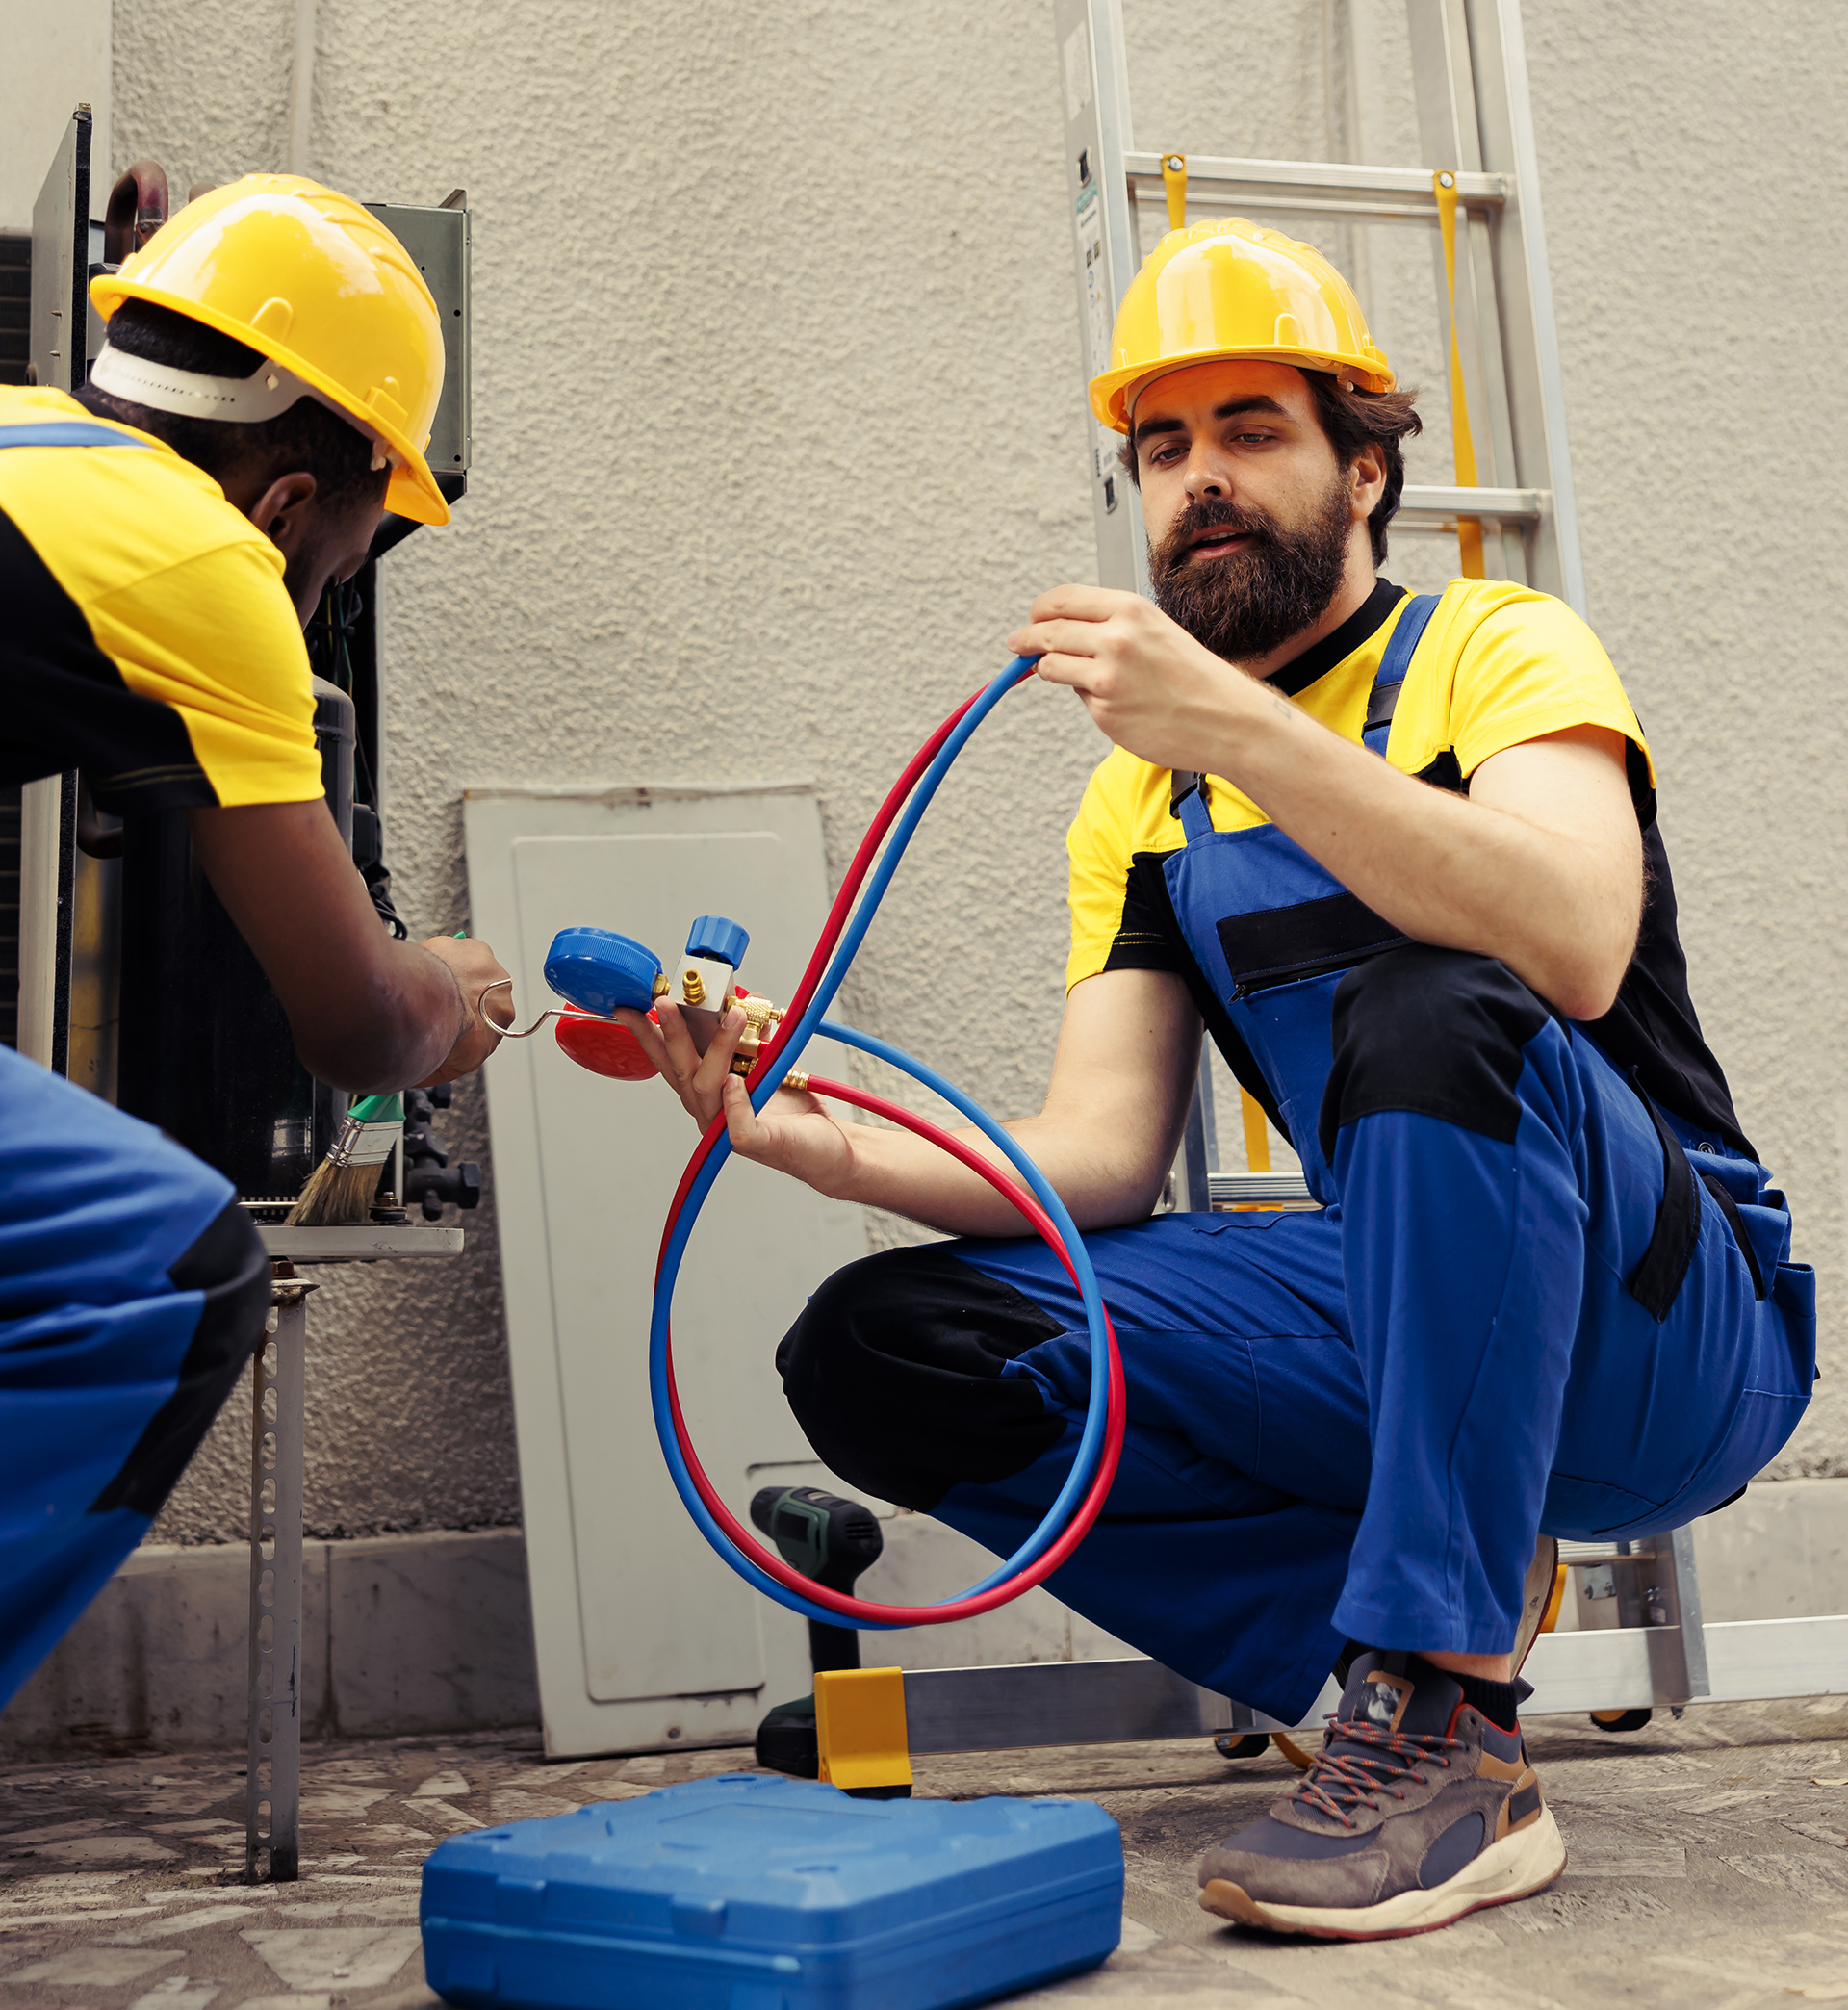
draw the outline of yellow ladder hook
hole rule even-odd
[[[1438,210],[1448,283],[1450,333],[1450,380],[1455,482],[1464,489],[1479,485],[1469,414],[1456,319],[1456,226],[1457,193],[1455,173],[1438,169],[1433,176],[1433,189]],[[1474,579],[1485,578],[1481,521],[1459,518],[1457,528],[1462,577]]]
[[[1185,228],[1186,219],[1187,168],[1185,154],[1176,152],[1164,155],[1162,168],[1170,231]]]

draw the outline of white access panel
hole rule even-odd
[[[530,1040],[504,1044],[485,1070],[540,1691],[548,1749],[556,1755],[748,1740],[765,1708],[810,1686],[804,1622],[751,1590],[709,1552],[672,1490],[655,1439],[648,1400],[646,1346],[653,1274],[666,1207],[698,1133],[665,1084],[614,1082],[583,1071],[559,1052],[549,1029]],[[791,995],[827,908],[819,807],[806,788],[746,792],[621,788],[578,795],[468,790],[464,820],[473,926],[514,974],[517,1024],[556,1001],[544,988],[541,965],[555,931],[578,923],[612,928],[644,941],[670,965],[697,914],[727,914],[751,931],[743,981],[781,1002]],[[861,1216],[775,1173],[733,1161],[709,1198],[683,1268],[675,1311],[680,1397],[706,1468],[740,1519],[747,1519],[753,1468],[814,1458],[786,1406],[773,1362],[775,1346],[823,1277],[867,1252]]]

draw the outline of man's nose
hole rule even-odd
[[[1211,442],[1199,442],[1193,447],[1184,473],[1184,488],[1190,502],[1206,499],[1224,500],[1229,499],[1230,485],[1220,457],[1215,452]]]

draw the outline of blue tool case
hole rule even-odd
[[[1119,1936],[1124,1868],[1116,1822],[1093,1803],[1063,1800],[860,1800],[825,1784],[760,1775],[728,1775],[447,1840],[425,1861],[420,1915],[428,1984],[450,2004],[527,2010],[949,2010],[1096,1966],[1116,1946]]]

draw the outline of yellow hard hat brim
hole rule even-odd
[[[396,457],[386,494],[387,509],[422,525],[441,527],[450,522],[450,512],[422,451],[396,424],[372,409],[357,407],[344,388],[286,345],[261,340],[248,325],[199,301],[115,274],[102,274],[90,283],[90,300],[106,322],[125,299],[141,299],[202,323],[282,365],[324,396],[353,422],[357,430],[380,438]]]
[[[1130,425],[1130,409],[1141,394],[1162,377],[1202,363],[1223,360],[1246,360],[1271,362],[1301,370],[1317,370],[1335,374],[1369,392],[1392,391],[1397,380],[1390,370],[1380,371],[1378,355],[1369,358],[1336,352],[1310,352],[1302,349],[1250,347],[1210,347],[1164,359],[1153,369],[1145,362],[1105,373],[1090,380],[1089,395],[1091,411],[1102,425],[1127,435]]]

